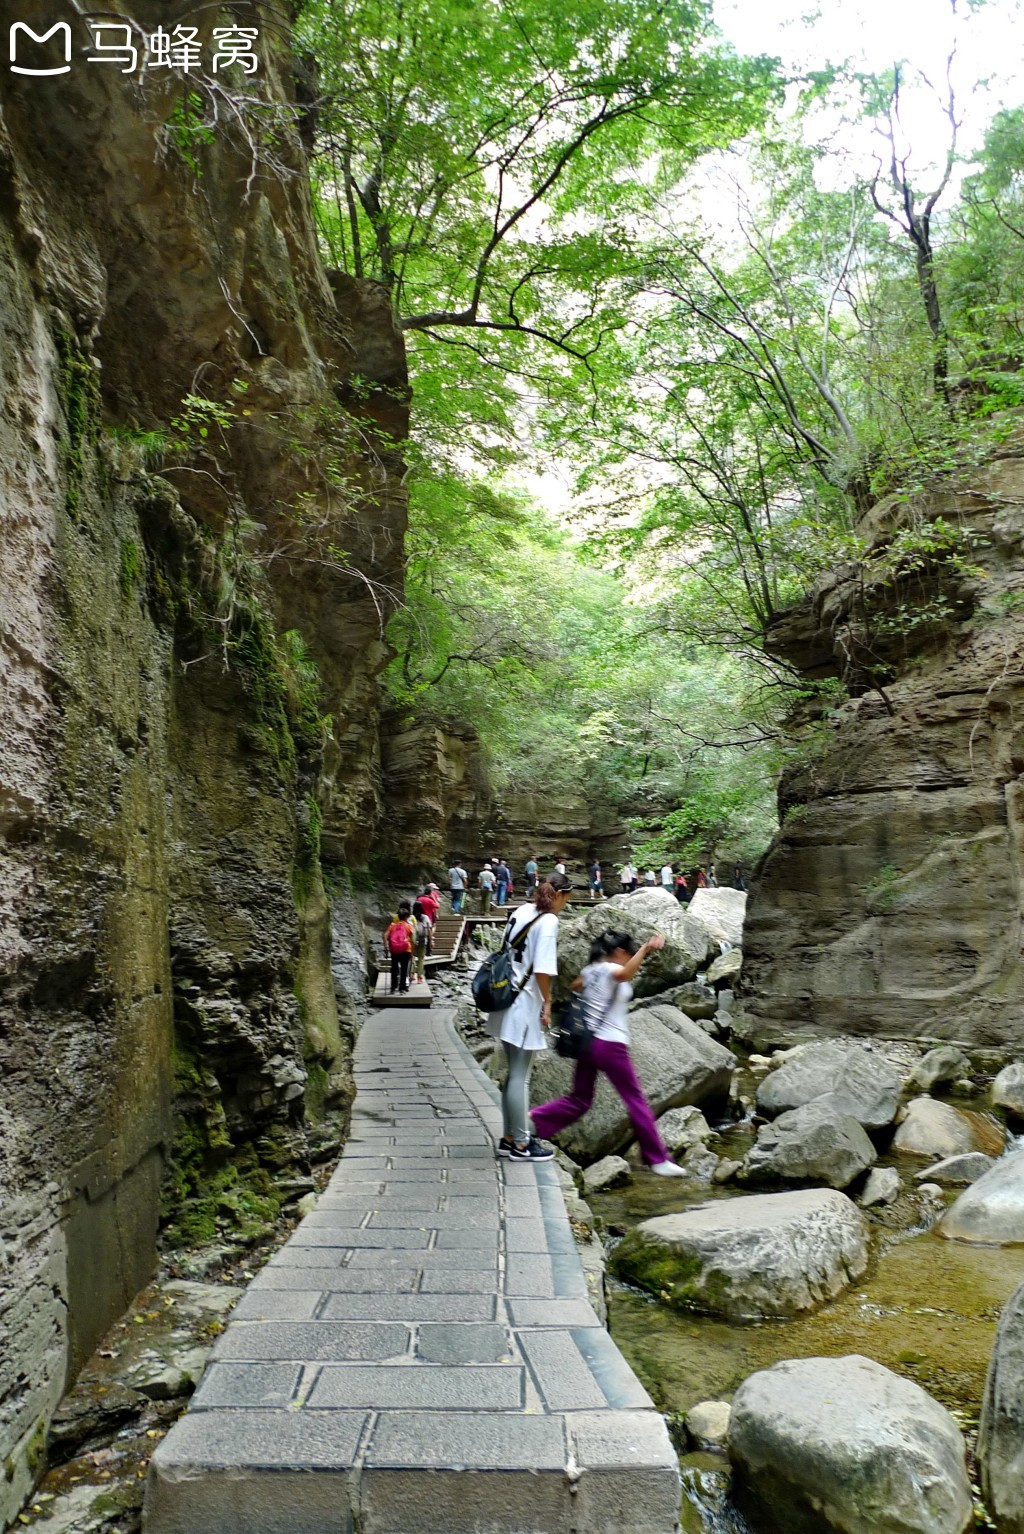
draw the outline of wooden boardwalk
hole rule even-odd
[[[429,982],[417,983],[414,978],[410,983],[410,990],[406,993],[391,993],[390,988],[390,970],[381,970],[378,975],[375,987],[370,999],[371,1005],[406,1008],[429,1008],[432,1002],[432,995]]]

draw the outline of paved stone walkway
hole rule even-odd
[[[678,1466],[662,1418],[593,1313],[553,1164],[508,1163],[493,1155],[501,1121],[495,1090],[456,1035],[449,1012],[426,1012],[381,1011],[363,1026],[355,1052],[357,1092],[351,1134],[341,1162],[316,1209],[258,1275],[236,1308],[189,1409],[153,1455],[143,1523],[147,1534],[575,1534],[670,1534],[678,1527]]]

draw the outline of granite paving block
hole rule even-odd
[[[505,1328],[499,1325],[482,1325],[451,1323],[421,1325],[418,1330],[416,1357],[425,1362],[451,1364],[476,1363],[495,1363],[512,1359],[514,1352]]]
[[[327,1413],[254,1409],[245,1411],[216,1409],[194,1416],[186,1412],[154,1452],[153,1459],[165,1465],[325,1469],[346,1468],[353,1464],[368,1418],[367,1411],[349,1412],[338,1410]]]
[[[565,1421],[561,1416],[498,1415],[475,1412],[424,1412],[398,1411],[382,1413],[373,1431],[366,1454],[367,1468],[398,1468],[443,1465],[459,1469],[563,1471],[567,1456]]]
[[[286,1406],[294,1397],[301,1374],[300,1365],[292,1363],[216,1363],[208,1368],[189,1406],[190,1411],[221,1407],[250,1409]]]
[[[261,1272],[265,1273],[269,1270],[284,1268],[315,1267],[341,1267],[348,1261],[348,1249],[328,1247],[294,1246],[289,1242],[274,1255]]]
[[[417,1254],[417,1261],[424,1271],[442,1268],[456,1268],[464,1270],[487,1268],[494,1276],[496,1265],[496,1253],[492,1250],[469,1250],[449,1251],[433,1249]],[[350,1267],[381,1267],[401,1260],[401,1254],[383,1250],[361,1249],[352,1252]]]
[[[309,1409],[368,1407],[379,1410],[436,1408],[505,1411],[522,1409],[524,1384],[522,1367],[510,1364],[443,1366],[424,1363],[405,1367],[334,1364],[324,1365],[308,1399]]]
[[[394,1211],[385,1208],[372,1214],[368,1230],[380,1230],[408,1228],[423,1224],[432,1229],[471,1229],[492,1227],[496,1229],[500,1223],[500,1212],[495,1204],[491,1204],[484,1212],[464,1212],[460,1207],[423,1216],[422,1220],[414,1217],[415,1212],[398,1210]]]
[[[499,1228],[483,1229],[469,1229],[442,1230],[438,1232],[436,1243],[433,1250],[468,1250],[497,1248],[500,1236]]]
[[[235,1360],[293,1360],[316,1362],[353,1360],[376,1361],[400,1357],[409,1353],[411,1337],[410,1329],[401,1325],[345,1323],[314,1320],[305,1322],[256,1322],[231,1324],[215,1345],[212,1356],[216,1361]]]
[[[271,1320],[280,1319],[294,1321],[311,1320],[323,1299],[323,1292],[317,1287],[300,1290],[255,1289],[250,1287],[233,1309],[231,1316],[232,1323],[239,1320]]]
[[[508,1296],[540,1297],[555,1297],[556,1293],[550,1260],[544,1257],[530,1254],[509,1255],[506,1264],[505,1291]]]
[[[489,1322],[495,1319],[497,1301],[495,1296],[468,1294],[459,1295],[414,1293],[398,1298],[391,1294],[346,1295],[334,1294],[316,1297],[322,1301],[321,1320],[396,1320],[411,1324],[423,1321],[446,1321]]]
[[[521,1348],[529,1363],[539,1389],[550,1411],[567,1411],[606,1406],[606,1398],[571,1336],[563,1332],[518,1330],[517,1337]]]
[[[575,1520],[575,1503],[568,1480],[562,1471],[472,1471],[431,1468],[397,1470],[391,1467],[364,1470],[360,1485],[361,1518],[359,1534],[590,1534]]]
[[[506,1186],[503,1191],[504,1206],[507,1215],[513,1218],[541,1218],[542,1209],[537,1188]]]
[[[332,1268],[285,1266],[272,1267],[268,1265],[255,1278],[249,1288],[254,1291],[307,1289],[313,1284],[325,1292],[348,1293],[383,1293],[396,1294],[414,1291],[419,1287],[420,1269],[401,1264],[385,1272],[368,1268],[352,1269],[339,1267]]]
[[[582,1300],[516,1298],[507,1300],[507,1306],[512,1324],[517,1327],[547,1328],[552,1327],[565,1328],[600,1327],[601,1323],[588,1301]]]
[[[154,1456],[146,1485],[145,1528],[152,1534],[353,1534],[349,1470],[292,1471],[263,1467],[248,1469],[166,1465]]]
[[[426,1215],[417,1211],[402,1211],[395,1214],[393,1222],[379,1228],[375,1225],[365,1227],[339,1223],[333,1226],[318,1228],[299,1227],[290,1239],[289,1249],[306,1249],[357,1248],[422,1250],[429,1245],[429,1230],[433,1228],[432,1221],[442,1217],[437,1214]],[[397,1225],[400,1217],[405,1224]]]
[[[601,1413],[576,1412],[566,1417],[570,1439],[581,1474],[576,1487],[578,1527],[598,1531],[628,1529],[630,1534],[663,1534],[676,1527],[679,1511],[678,1462],[663,1418],[655,1412],[608,1411]]]
[[[539,1220],[510,1218],[505,1221],[505,1230],[506,1250],[511,1254],[546,1254],[549,1249],[547,1232],[543,1221]]]
[[[442,1294],[446,1295],[469,1294],[494,1295],[497,1285],[495,1268],[467,1271],[463,1269],[440,1269],[436,1268],[422,1273],[421,1292],[428,1294]]]
[[[573,1341],[586,1362],[610,1406],[624,1410],[639,1410],[653,1408],[654,1403],[604,1328],[574,1328],[570,1332]]]

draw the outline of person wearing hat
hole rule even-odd
[[[423,892],[418,898],[420,903],[432,926],[436,924],[437,917],[440,906],[440,893],[439,886],[435,883],[428,883]]]
[[[532,1134],[529,1121],[529,1078],[534,1054],[547,1048],[546,1035],[551,1023],[552,986],[557,972],[558,917],[567,904],[573,886],[567,877],[555,873],[537,888],[534,899],[511,913],[502,936],[511,949],[517,996],[511,1007],[488,1017],[488,1031],[503,1044],[508,1069],[502,1092],[503,1132],[497,1147],[498,1155],[512,1160],[531,1161],[551,1160],[555,1152]]]
[[[489,915],[492,894],[495,884],[495,876],[492,870],[490,862],[486,862],[478,877],[478,886],[481,892],[481,914],[485,916]]]

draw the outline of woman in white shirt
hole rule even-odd
[[[654,1173],[665,1176],[685,1176],[682,1168],[672,1161],[659,1133],[652,1110],[635,1071],[629,1051],[629,1026],[627,1006],[634,992],[630,983],[648,955],[664,946],[664,938],[656,935],[640,947],[627,932],[602,932],[591,948],[590,961],[572,987],[583,992],[595,1035],[585,1055],[577,1061],[571,1093],[534,1109],[531,1117],[538,1136],[551,1137],[584,1115],[592,1105],[598,1072],[604,1073],[623,1101],[637,1137],[642,1157]]]
[[[534,1053],[547,1048],[545,1035],[550,1026],[552,980],[557,974],[558,916],[568,901],[573,886],[568,878],[556,873],[539,886],[532,902],[519,908],[509,920],[504,933],[512,949],[517,996],[510,1009],[489,1015],[489,1028],[493,1036],[501,1039],[509,1066],[502,1093],[503,1131],[497,1154],[515,1160],[551,1160],[555,1152],[530,1133],[528,1113],[529,1107],[528,1082]]]

